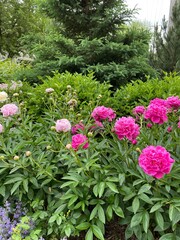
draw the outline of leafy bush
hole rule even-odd
[[[98,103],[95,101],[91,101],[96,98],[100,104],[110,105],[112,100],[111,96],[112,92],[110,89],[111,85],[107,83],[100,84],[99,82],[95,80],[93,75],[94,74],[90,73],[86,76],[81,74],[72,74],[67,72],[62,74],[55,72],[53,77],[46,77],[45,79],[41,79],[42,84],[34,87],[30,87],[28,93],[26,100],[27,106],[30,112],[35,115],[41,114],[47,111],[50,106],[54,108],[55,106],[64,109],[69,109],[68,102],[72,99],[76,99],[78,104],[79,112],[82,115],[87,115],[87,111],[92,111],[92,108]],[[54,92],[50,96],[52,95],[53,99],[49,98],[49,94],[46,93],[46,89],[53,88]],[[58,114],[63,117],[64,110]]]
[[[14,77],[14,73],[17,71],[21,71],[19,70],[23,71],[24,67],[23,65],[16,63],[16,61],[11,59],[8,59],[4,61],[0,61],[0,82],[8,81],[11,80],[15,80]]]
[[[180,144],[179,139],[180,127],[179,116],[180,98],[175,98],[172,103],[177,102],[175,112],[171,105],[171,111],[166,112],[166,106],[160,106],[160,112],[164,109],[164,113],[169,119],[163,118],[163,124],[153,123],[161,120],[162,114],[149,119],[146,115],[136,115],[136,118],[122,118],[115,120],[116,115],[112,109],[101,107],[93,111],[94,107],[102,104],[98,98],[99,90],[107,91],[107,98],[109,91],[107,85],[100,85],[89,77],[67,74],[55,74],[54,78],[48,78],[47,82],[32,89],[37,96],[32,95],[37,102],[35,107],[41,109],[41,95],[47,104],[42,115],[35,119],[32,109],[26,107],[26,103],[22,104],[22,96],[29,96],[29,89],[24,88],[22,95],[13,96],[9,87],[8,100],[1,91],[1,107],[0,126],[0,201],[3,202],[10,198],[20,199],[28,210],[27,214],[35,223],[35,228],[30,234],[38,239],[41,235],[46,239],[75,236],[78,240],[79,234],[84,234],[84,239],[89,240],[96,238],[101,240],[105,239],[105,229],[109,222],[115,220],[121,225],[125,226],[125,239],[129,239],[134,235],[138,240],[169,239],[180,239],[179,225],[180,217],[179,192],[180,170],[179,164]],[[148,158],[152,163],[145,173],[140,163],[140,156],[149,145],[155,147],[160,146],[160,155],[155,153],[155,158]],[[28,218],[24,218],[17,226],[16,230],[23,229],[28,229],[27,222]],[[68,120],[73,126],[77,123],[82,126],[76,129],[75,136],[69,130]],[[96,91],[90,107],[86,103],[84,109],[82,103],[90,100],[90,92]],[[73,93],[75,87],[79,96],[66,105],[68,99]],[[18,105],[19,111],[6,105],[6,114],[11,116],[5,116],[5,103],[12,103]],[[116,123],[121,119],[126,125]],[[58,126],[63,122],[67,123],[64,125]],[[173,163],[167,163],[170,158]],[[68,119],[59,122],[60,119]],[[74,142],[76,137],[76,149]],[[155,176],[156,166],[158,170]],[[131,124],[126,123],[130,120]]]
[[[150,100],[157,97],[160,98],[167,98],[167,97],[172,95],[176,95],[180,96],[180,77],[174,73],[174,74],[167,75],[166,74],[162,80],[158,79],[149,79],[145,82],[144,82],[140,80],[133,81],[125,86],[121,87],[115,92],[113,102],[113,107],[117,110],[119,114],[124,115],[131,114],[131,110],[137,105],[143,105],[147,106]]]

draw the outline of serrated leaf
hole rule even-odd
[[[102,233],[99,227],[95,225],[92,225],[92,230],[94,234],[98,239],[103,240],[104,240],[103,234]]]
[[[111,182],[106,182],[106,184],[113,192],[118,193],[119,193],[119,192],[115,184]]]

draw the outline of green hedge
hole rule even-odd
[[[147,106],[148,105],[150,100],[154,98],[166,98],[173,95],[176,96],[180,96],[180,76],[179,76],[174,73],[174,74],[167,75],[166,74],[162,80],[158,79],[149,79],[145,82],[141,81],[142,80],[133,81],[125,86],[120,88],[114,93],[113,104],[114,109],[116,109],[120,115],[125,115],[130,114],[133,108],[138,105],[143,105]]]
[[[49,105],[56,104],[59,109],[60,105],[62,109],[66,109],[68,102],[72,99],[76,99],[78,106],[81,110],[81,114],[85,113],[86,114],[89,108],[90,112],[95,106],[95,104],[100,105],[111,106],[112,100],[112,91],[110,90],[111,86],[109,83],[100,83],[94,79],[92,72],[86,76],[81,74],[72,74],[67,72],[62,74],[55,72],[53,77],[46,77],[46,79],[42,79],[43,84],[32,87],[30,87],[30,91],[27,95],[26,102],[27,106],[31,113],[38,115],[44,113]],[[52,103],[49,94],[45,93],[47,88],[54,88],[53,96],[56,102]],[[68,99],[65,103],[64,99]],[[70,87],[68,91],[68,86]]]

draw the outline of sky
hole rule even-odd
[[[167,21],[169,17],[170,0],[125,0],[125,1],[129,7],[130,8],[134,8],[136,5],[136,8],[139,8],[138,13],[140,13],[135,15],[137,20],[139,21],[146,22],[149,26],[153,27],[157,22],[160,26],[163,16],[165,15]]]

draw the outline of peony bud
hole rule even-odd
[[[25,155],[28,157],[32,154],[31,153],[30,151],[26,151]]]
[[[92,132],[88,132],[88,137],[92,137],[93,135],[93,133]]]
[[[71,144],[67,144],[66,147],[66,149],[70,150],[72,147],[72,145]]]
[[[19,156],[15,155],[17,156],[14,156],[14,160],[17,160],[15,161],[19,160]]]
[[[14,97],[18,97],[19,95],[19,93],[14,93],[13,95]]]
[[[50,150],[51,148],[51,146],[49,145],[45,147],[47,148],[45,149]]]
[[[72,88],[71,85],[67,85],[67,89],[71,89]]]
[[[140,148],[136,148],[136,151],[140,153],[141,153],[141,149]]]

